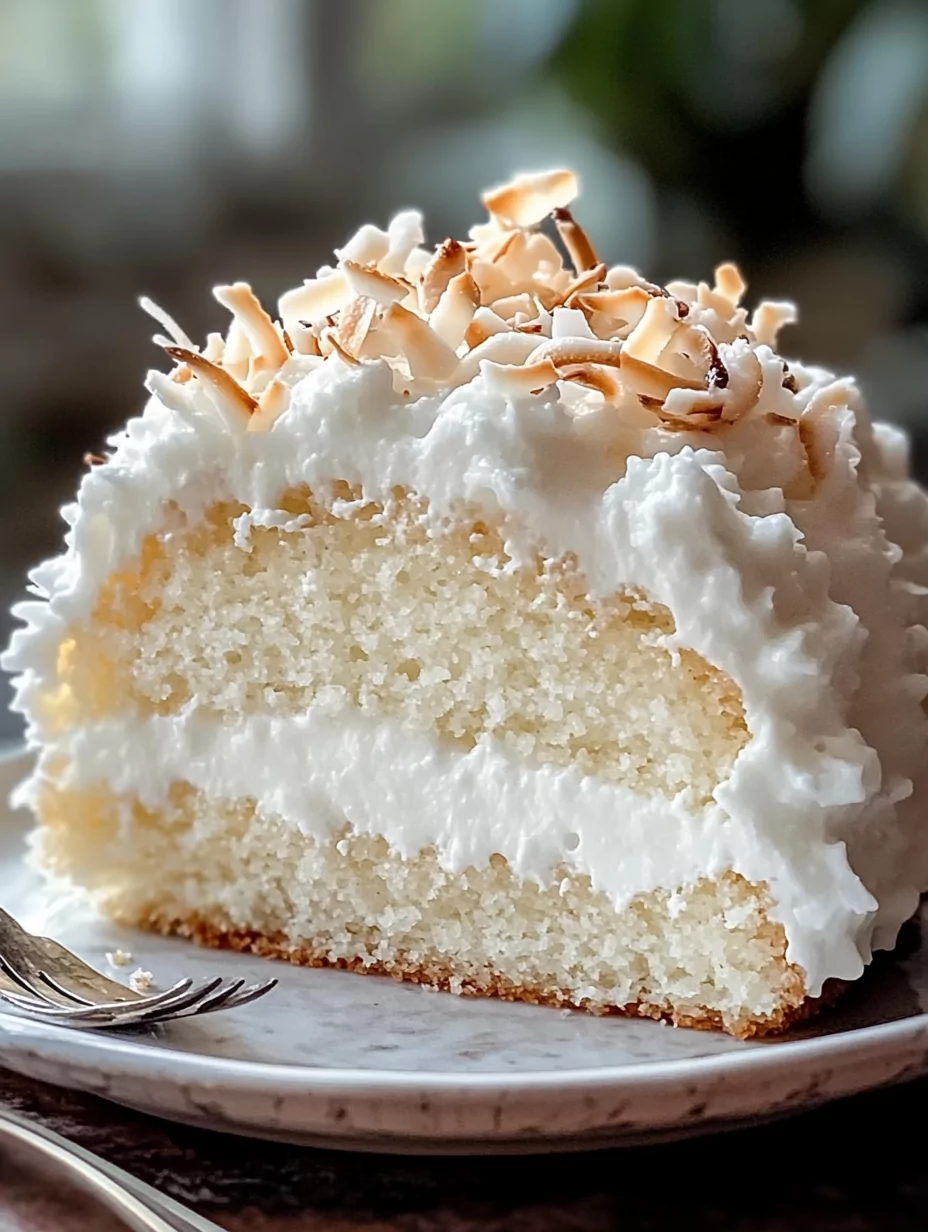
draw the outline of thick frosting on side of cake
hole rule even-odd
[[[631,584],[670,610],[677,628],[668,643],[695,650],[740,688],[750,738],[709,808],[696,808],[683,794],[668,805],[564,770],[523,768],[488,741],[466,755],[348,714],[313,711],[292,720],[250,716],[232,729],[194,713],[83,727],[46,746],[34,787],[58,752],[70,759],[72,782],[104,780],[153,800],[172,774],[217,796],[253,794],[266,809],[313,831],[350,817],[361,830],[382,828],[401,853],[433,844],[451,867],[499,850],[522,875],[544,879],[560,864],[586,872],[620,901],[641,890],[732,870],[768,886],[811,996],[831,977],[854,979],[875,947],[891,945],[928,881],[922,805],[926,788],[925,646],[928,499],[908,478],[903,446],[894,430],[871,427],[853,382],[782,360],[772,347],[786,308],[762,304],[750,321],[738,305],[743,287],[733,267],[720,267],[715,288],[681,283],[659,289],[622,267],[606,271],[565,209],[571,186],[551,175],[487,197],[492,219],[467,245],[423,252],[417,216],[402,214],[386,233],[364,227],[340,253],[340,265],[281,299],[282,330],[256,309],[242,283],[218,292],[236,316],[230,335],[199,352],[167,318],[176,379],[154,372],[146,411],[111,441],[112,455],[85,475],[76,504],[67,507],[68,551],[31,575],[37,599],[16,609],[27,626],[16,634],[3,665],[19,673],[17,704],[30,717],[32,741],[44,744],[40,701],[68,627],[91,616],[102,583],[135,556],[172,501],[194,520],[218,500],[236,500],[251,509],[237,524],[237,540],[246,552],[250,526],[292,526],[278,504],[283,493],[304,483],[322,498],[336,480],[358,486],[368,500],[388,499],[396,487],[426,496],[437,528],[474,505],[501,517],[511,563],[574,557],[597,597]],[[536,224],[551,207],[576,273],[556,265]],[[363,739],[369,778],[349,773],[353,751]],[[487,804],[506,798],[505,825]],[[523,265],[499,272],[514,249]],[[307,770],[308,739],[319,754]]]

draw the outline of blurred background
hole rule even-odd
[[[312,273],[361,220],[384,222],[399,206],[423,206],[431,242],[462,232],[479,217],[478,190],[519,170],[569,164],[579,172],[586,191],[577,211],[605,258],[643,265],[654,279],[707,276],[718,260],[734,256],[748,276],[749,294],[796,298],[802,322],[783,336],[786,351],[860,374],[878,414],[911,428],[919,472],[928,473],[928,10],[924,0],[0,0],[0,483],[0,643],[8,637],[7,607],[21,589],[27,565],[58,549],[63,529],[56,510],[74,491],[84,455],[142,404],[144,369],[164,362],[149,341],[153,325],[134,305],[140,291],[155,297],[196,337],[225,322],[208,289],[215,282],[248,279],[267,302]]]

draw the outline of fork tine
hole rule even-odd
[[[275,977],[265,982],[248,987],[235,994],[222,1008],[236,1008],[250,1003],[262,997],[272,990],[280,982]]]
[[[148,998],[143,1002],[125,1002],[121,1001],[72,1007],[59,1005],[49,1000],[44,1003],[43,1010],[76,1018],[81,1014],[102,1014],[112,1018],[119,1017],[130,1017],[129,1011],[137,1011],[140,1005],[143,1009],[155,1010],[165,1003],[171,1002],[187,993],[192,982],[188,978],[180,981],[171,988]]]
[[[39,979],[60,995],[70,1001],[86,1006],[93,1006],[93,1002],[66,988],[51,977],[47,971],[39,970],[37,974]]]
[[[36,989],[26,978],[8,959],[4,953],[0,952],[0,969],[12,980],[20,987],[36,996],[40,995],[39,990]]]
[[[159,1017],[175,1017],[190,1009],[201,1000],[207,997],[218,989],[223,982],[223,977],[217,976],[201,985],[189,988],[185,993],[150,1010],[143,1010],[139,1012],[136,1007],[132,1007],[134,1012],[119,1015],[121,1021],[135,1021],[142,1022],[149,1021],[149,1013]]]
[[[221,987],[213,993],[206,996],[197,1004],[193,1008],[192,1012],[196,1014],[207,1013],[214,1009],[222,1008],[242,987],[245,982],[244,977],[233,981],[225,987]]]
[[[109,1018],[108,1014],[100,1012],[95,1006],[83,1007],[79,1006],[69,1007],[58,1006],[48,1002],[41,1002],[29,997],[6,991],[2,991],[0,997],[17,1007],[28,1011],[33,1014],[52,1020],[87,1020],[96,1017]]]
[[[121,1018],[129,1018],[135,1014],[157,1010],[165,1006],[173,1005],[174,1001],[187,996],[193,983],[191,978],[187,977],[176,983],[169,989],[151,995],[142,1000],[134,1001],[117,1001],[104,1003],[95,1007]]]

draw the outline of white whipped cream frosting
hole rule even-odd
[[[871,428],[852,383],[794,365],[801,391],[784,389],[782,363],[767,346],[754,346],[765,376],[757,414],[719,433],[669,432],[622,417],[598,398],[552,386],[540,394],[507,392],[486,371],[455,390],[405,401],[385,361],[348,365],[334,355],[322,363],[294,355],[279,376],[290,388],[290,405],[266,434],[235,431],[219,417],[199,383],[159,385],[143,414],[112,440],[113,456],[84,477],[76,503],[65,508],[68,551],[32,573],[36,598],[16,609],[26,626],[16,633],[3,665],[18,674],[17,705],[30,719],[30,740],[44,748],[32,788],[58,753],[69,758],[72,783],[105,781],[157,804],[173,777],[188,779],[213,797],[255,796],[260,807],[311,833],[328,834],[348,817],[359,830],[381,833],[404,855],[432,844],[450,869],[503,853],[519,875],[548,883],[558,864],[586,873],[619,903],[656,886],[677,886],[728,868],[769,886],[788,939],[788,958],[803,968],[810,996],[830,977],[854,979],[876,947],[889,947],[928,882],[925,694],[928,499],[908,478],[903,438],[891,428]],[[573,553],[596,595],[634,584],[671,611],[677,630],[670,642],[694,649],[740,688],[751,738],[708,807],[640,796],[564,769],[526,767],[487,741],[465,756],[427,737],[319,709],[290,720],[252,716],[231,727],[197,713],[88,726],[48,743],[37,704],[54,675],[57,646],[68,626],[89,617],[102,581],[137,554],[146,535],[159,529],[168,499],[195,517],[217,499],[239,500],[253,511],[237,529],[245,551],[249,524],[280,525],[279,498],[286,489],[304,483],[321,493],[334,478],[360,485],[369,500],[387,496],[396,484],[427,496],[432,519],[452,518],[463,500],[504,511],[513,561]],[[764,417],[815,408],[822,474],[800,499],[784,497],[806,465],[796,429]],[[738,341],[721,349],[734,372],[748,346]]]

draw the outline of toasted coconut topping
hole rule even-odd
[[[518,176],[510,183],[484,193],[481,198],[488,211],[501,225],[517,228],[534,226],[558,208],[566,208],[579,194],[579,184],[573,172],[565,170]]]
[[[357,359],[360,355],[374,321],[378,306],[374,299],[361,295],[346,306],[339,315],[337,327],[330,331],[330,335],[337,343],[341,353]]]
[[[775,348],[779,332],[784,326],[795,323],[798,318],[794,304],[784,301],[764,301],[757,307],[750,320],[750,328],[757,342]]]
[[[177,323],[172,316],[146,296],[141,296],[138,300],[139,307],[160,324],[176,345],[183,346],[191,350],[197,350],[196,346]]]
[[[732,263],[725,263],[718,266],[715,271],[716,291],[727,298],[733,307],[738,307],[746,289],[746,284],[737,267]]]
[[[456,240],[449,238],[441,244],[421,276],[419,284],[419,301],[421,309],[427,314],[435,309],[451,280],[467,270],[467,255],[463,246]]]
[[[472,349],[478,347],[488,338],[497,333],[504,333],[508,331],[509,327],[506,321],[488,308],[478,307],[465,333],[465,344]]]
[[[433,250],[423,247],[421,217],[410,210],[397,215],[386,230],[365,225],[336,252],[338,267],[327,266],[279,299],[280,323],[273,321],[244,282],[216,288],[216,296],[234,315],[225,336],[212,333],[201,353],[171,317],[146,298],[140,302],[169,336],[158,340],[179,365],[170,377],[150,373],[149,388],[181,415],[195,413],[200,384],[232,427],[265,432],[287,408],[293,378],[334,357],[351,366],[367,361],[385,363],[394,370],[394,388],[408,398],[482,379],[488,387],[517,396],[560,385],[560,394],[570,406],[582,405],[581,388],[596,391],[632,423],[669,431],[719,432],[758,407],[764,382],[758,348],[775,347],[778,330],[796,319],[792,304],[760,303],[750,317],[742,304],[746,285],[736,265],[718,265],[712,282],[651,283],[629,266],[606,267],[568,208],[579,188],[569,170],[523,176],[483,195],[490,219],[472,228],[468,240],[446,239]],[[802,387],[783,360],[781,383],[769,386],[777,410],[757,411],[762,423],[798,422]],[[552,217],[561,245],[539,227]],[[802,428],[811,442],[813,427]]]
[[[517,364],[500,364],[484,358],[480,364],[480,369],[485,379],[487,387],[495,392],[536,394],[559,380],[556,366],[548,359],[542,359],[535,363]]]
[[[272,320],[263,308],[249,285],[242,281],[231,285],[215,287],[213,293],[216,300],[233,313],[248,340],[254,359],[254,371],[259,372],[276,371],[289,358],[289,353]]]
[[[608,402],[618,402],[625,392],[621,379],[614,369],[600,365],[587,363],[585,364],[570,364],[558,367],[558,372],[561,379],[577,383],[601,393]]]
[[[453,349],[441,340],[426,320],[398,304],[392,304],[386,311],[383,318],[383,324],[399,345],[399,353],[406,359],[412,376],[430,378],[439,381],[449,376],[457,366],[457,357]]]
[[[203,356],[214,363],[221,364],[225,353],[225,340],[221,334],[217,332],[212,332],[207,335],[207,341],[206,345],[203,349]]]
[[[342,266],[349,286],[355,296],[368,298],[376,304],[387,306],[392,303],[403,300],[409,292],[408,284],[382,272],[372,265],[368,266],[349,260],[344,260]]]
[[[448,346],[456,350],[464,341],[480,302],[480,292],[473,279],[468,272],[462,272],[450,280],[430,316],[430,325],[439,338]]]
[[[334,327],[327,327],[323,332],[320,339],[320,343],[324,356],[335,354],[346,364],[350,366],[358,366],[360,362],[359,358],[345,347],[338,338],[337,331]]]
[[[244,427],[258,405],[254,398],[223,368],[213,363],[198,353],[182,346],[168,346],[164,348],[170,357],[180,364],[186,364],[209,389],[216,407],[231,426]]]
[[[532,364],[546,357],[559,366],[571,364],[599,364],[618,367],[621,363],[622,347],[620,343],[595,339],[573,338],[563,338],[544,342],[529,355],[527,362]]]
[[[307,321],[312,324],[324,320],[328,315],[338,312],[351,297],[351,291],[344,270],[335,270],[314,279],[308,280],[300,287],[287,292],[279,300],[278,308],[285,328],[291,330],[291,322]]]
[[[597,288],[606,272],[606,265],[601,263],[593,268],[577,275],[564,289],[561,296],[561,302],[568,306],[574,298],[579,296],[583,291]]]
[[[578,275],[599,265],[599,259],[592,244],[583,228],[577,224],[569,210],[562,206],[552,212],[558,232]]]
[[[289,404],[290,394],[289,388],[276,377],[267,385],[258,402],[258,408],[249,420],[246,430],[250,432],[268,432],[273,424],[287,408]]]

